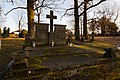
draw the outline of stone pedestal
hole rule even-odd
[[[49,32],[49,45],[52,46],[52,44],[56,43],[55,42],[55,32]]]
[[[117,56],[113,50],[112,48],[105,48],[104,50],[106,51],[103,56],[106,58],[117,58]]]

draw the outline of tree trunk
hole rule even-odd
[[[86,11],[87,7],[87,2],[88,1],[84,0],[84,10],[83,23],[83,35],[85,39],[89,39],[88,38],[87,25],[87,11],[86,13],[87,9]]]
[[[30,36],[34,38],[35,33],[34,24],[34,0],[27,0],[27,8],[28,22],[28,34],[30,34]]]
[[[40,13],[38,13],[38,23],[40,23]]]
[[[75,23],[75,28],[74,26],[75,30],[75,40],[80,40],[79,29],[79,22],[78,9],[78,0],[74,0],[74,11]]]
[[[21,24],[20,20],[18,24],[19,29],[19,33],[21,33],[21,27],[20,29]]]

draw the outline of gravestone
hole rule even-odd
[[[48,45],[48,28],[49,24],[45,23],[35,23],[36,28],[35,35],[35,41],[36,45]]]
[[[56,24],[54,25],[55,29],[55,36],[54,41],[55,39],[55,45],[66,45],[66,39],[65,41],[66,35],[65,33],[66,29],[66,25]]]
[[[102,55],[106,58],[117,58],[117,56],[113,50],[112,48],[104,48],[104,49],[106,52]]]
[[[68,41],[68,45],[72,46],[72,38],[73,34],[70,30],[67,36],[68,36],[67,43]]]
[[[94,37],[95,35],[93,31],[91,34],[91,37],[90,41],[93,42],[94,41]]]
[[[50,18],[50,32],[53,32],[53,19],[58,19],[56,18],[58,17],[53,15],[53,11],[50,11],[50,15],[46,15],[46,18]]]
[[[54,37],[55,37],[55,33],[53,31],[53,19],[58,19],[56,18],[58,17],[53,15],[53,11],[50,11],[50,15],[45,15],[47,16],[45,17],[50,19],[50,31],[48,36],[49,38],[49,45],[53,46],[52,42],[53,44],[55,42]]]
[[[66,38],[65,30],[66,32],[66,25],[60,25],[56,24],[54,25],[55,31],[53,31],[53,19],[58,19],[56,18],[58,17],[53,15],[53,11],[50,11],[50,15],[45,16],[48,18],[50,18],[50,32],[48,32],[49,24],[45,23],[35,23],[35,29],[36,27],[35,34],[35,45],[48,45],[52,46],[57,45],[65,45],[66,43],[65,36]]]

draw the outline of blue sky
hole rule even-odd
[[[11,32],[18,29],[16,19],[15,21],[16,17],[15,16],[16,10],[13,11],[6,16],[4,16],[5,20],[5,21],[6,22],[2,23],[3,27],[10,27]],[[57,20],[54,20],[54,24],[57,24],[55,23],[59,24],[63,24],[67,25],[67,28],[72,28],[68,23],[68,21],[71,19],[69,17],[65,17],[61,19],[63,20],[60,20],[61,16],[63,13],[62,12],[60,13],[54,12],[54,15],[57,15]],[[6,0],[0,0],[1,5],[2,4],[4,14],[5,13],[9,11],[9,10],[16,6],[17,5],[13,5],[10,3],[2,2]],[[120,5],[119,0],[108,0],[105,2],[103,3],[109,5],[113,6],[114,4],[118,7],[120,8]],[[46,19],[46,14],[47,14],[51,13],[49,11],[51,10],[43,10],[45,11],[41,14],[44,16],[41,16],[41,19],[44,20],[45,23],[49,23],[49,19]],[[73,3],[74,0],[66,0],[64,5],[62,5],[60,6],[66,7],[70,7]],[[23,17],[27,18],[26,15],[26,10],[25,12],[25,16]],[[27,24],[24,28],[28,29],[27,28]],[[25,18],[26,24],[28,23],[27,22]],[[96,1],[98,0],[93,0]]]
[[[15,12],[16,14],[18,10],[15,10],[11,12],[6,16],[4,16],[5,20],[5,21],[6,22],[2,23],[2,27],[10,27],[10,30],[13,31],[18,29],[16,19],[15,21],[16,17],[16,16]],[[17,4],[12,5],[11,3],[7,3],[3,1],[5,0],[1,1],[0,1],[2,4],[3,9],[3,13],[6,13],[11,9],[17,6],[15,5]],[[61,16],[62,15],[57,13],[59,12],[54,12],[54,15],[57,15],[57,20],[54,20],[54,24],[65,24],[66,25],[67,21],[66,23],[67,18],[64,19],[64,18],[61,20],[60,21]],[[41,20],[45,21],[43,22],[45,23],[49,23],[49,19],[46,19],[46,15],[49,14],[50,14],[50,10],[44,10],[44,12],[42,12]],[[26,20],[25,18],[26,24],[28,24],[27,23],[26,19],[27,20],[26,14],[27,15],[26,9],[25,11],[24,9],[25,15]],[[70,6],[68,5],[72,2],[64,2],[66,3],[70,3],[65,5],[68,6]],[[28,29],[27,28],[27,25],[26,26],[24,28]]]

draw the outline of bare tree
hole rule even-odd
[[[34,27],[34,23],[33,25],[34,21],[34,16],[35,16],[34,14],[34,10],[36,10],[39,8],[48,8],[52,9],[51,5],[53,5],[53,3],[57,0],[47,0],[45,1],[49,3],[44,4],[45,0],[43,0],[39,6],[35,7],[35,9],[34,9],[34,5],[36,1],[37,1],[39,0],[32,1],[34,0],[27,0],[27,5],[28,19],[28,32],[33,38],[35,34],[35,33],[34,29],[35,31]],[[60,0],[58,0],[58,1],[59,1]],[[54,5],[55,5],[55,4],[54,3]],[[39,13],[39,15],[40,15],[40,14]]]
[[[97,16],[101,17],[105,17],[108,18],[114,22],[116,22],[117,18],[118,20],[120,8],[117,9],[114,5],[114,7],[112,6],[113,7],[101,5],[104,7],[100,9],[95,10],[97,11]]]
[[[1,5],[0,8],[0,16],[1,18],[2,9]],[[1,29],[1,24],[0,27],[0,39],[1,37],[2,30]],[[0,47],[1,50],[1,45]],[[0,43],[1,44],[1,40]],[[1,21],[0,20],[0,22],[1,22]]]
[[[43,1],[40,0],[27,0],[27,7],[22,7],[20,6],[19,8],[19,6],[15,8],[12,9],[6,13],[6,15],[12,11],[16,9],[27,9],[28,23],[28,32],[32,38],[33,36],[34,38],[35,33],[34,32],[35,28],[34,30],[34,18],[35,14],[34,16],[34,11],[38,9],[39,8],[44,8],[42,7],[52,9],[51,3],[52,4],[52,6],[55,1],[60,1],[58,0],[42,0]],[[34,7],[34,5],[36,1],[40,1],[39,2],[41,1],[41,4],[36,7]],[[45,1],[49,4],[44,4],[43,6],[44,1]],[[13,3],[15,2],[13,0],[9,0]],[[57,4],[54,4],[55,7]],[[63,1],[64,3],[64,0]]]
[[[82,16],[84,14],[84,20],[83,20],[84,22],[83,23],[85,23],[83,24],[85,26],[83,27],[84,29],[83,30],[85,30],[83,31],[84,33],[83,34],[84,34],[84,37],[87,38],[88,36],[87,36],[87,16],[86,15],[87,15],[86,12],[88,10],[94,7],[96,7],[98,5],[107,0],[100,0],[97,3],[93,4],[91,6],[87,7],[87,5],[89,1],[93,1],[93,0],[85,0],[79,4],[78,7],[76,7],[77,9],[73,8],[73,7],[70,8],[69,9],[66,9],[65,13],[64,14],[63,16],[65,16],[67,14],[67,15],[71,15],[68,13],[69,10],[73,10],[73,9],[78,10],[79,8],[84,5],[84,10],[81,13],[79,13],[78,17]],[[78,37],[79,33],[78,34],[79,26],[75,26],[75,32],[76,32],[75,37]],[[75,0],[74,1],[75,4],[78,4],[78,1]],[[76,14],[75,12],[74,14]],[[77,38],[75,38],[77,40]],[[75,23],[76,24],[76,22]],[[78,28],[76,29],[76,28]],[[75,5],[76,6],[76,5]],[[76,20],[77,21],[77,20]],[[78,23],[77,23],[78,24]]]
[[[115,34],[116,31],[118,30],[118,28],[116,24],[116,20],[118,19],[118,16],[119,16],[119,9],[115,8],[115,7],[110,8],[110,7],[103,7],[103,10],[101,10],[101,12],[99,11],[100,14],[103,15],[101,16],[101,20],[103,18],[106,19],[104,20],[104,25],[103,26],[101,26],[101,28],[102,30],[101,31],[102,33],[100,34],[105,35],[106,34],[106,32],[110,32],[109,34],[113,35],[112,34]],[[105,20],[107,20],[105,21]],[[104,29],[104,30],[103,29]]]
[[[96,13],[94,17],[90,22],[89,24],[90,26],[91,31],[92,29],[97,31],[101,31],[101,35],[105,36],[106,34],[109,35],[115,35],[116,31],[117,33],[118,28],[117,23],[116,23],[118,19],[119,15],[119,7],[117,10],[117,6],[116,8],[114,4],[114,8],[112,5],[112,7],[104,5],[102,5],[102,8],[99,8],[95,10]]]
[[[34,30],[34,5],[35,1],[33,0],[27,0],[27,9],[28,23],[28,32],[30,35],[30,36],[34,38],[35,33]]]
[[[35,3],[35,16],[37,16],[38,21],[37,19],[38,23],[40,22],[40,16],[43,10],[47,9],[51,9],[57,12],[59,12],[56,10],[61,8],[60,5],[64,3],[64,0],[37,0]]]
[[[2,7],[0,5],[0,17],[2,12]]]
[[[25,17],[24,13],[25,15],[25,11],[21,10],[16,10],[15,14],[14,12],[15,15],[14,16],[16,24],[18,25],[19,33],[21,33],[22,28],[25,27],[26,22],[25,19],[26,21]]]
[[[6,18],[2,15],[4,15],[3,12],[2,6],[0,4],[0,27],[2,27],[3,26],[5,21],[6,21]]]
[[[36,11],[35,15],[36,15],[38,19],[38,23],[40,23],[40,17],[42,10],[42,8],[37,8]],[[45,0],[43,0],[43,2],[41,4],[40,0],[39,0],[35,2],[35,7],[38,7],[39,5],[43,5],[43,4]]]
[[[74,11],[75,23],[75,40],[80,40],[79,31],[79,23],[78,10],[78,0],[74,0]]]

